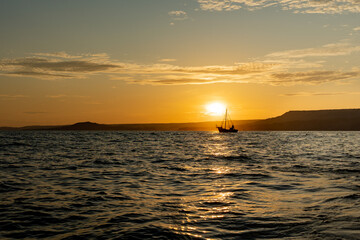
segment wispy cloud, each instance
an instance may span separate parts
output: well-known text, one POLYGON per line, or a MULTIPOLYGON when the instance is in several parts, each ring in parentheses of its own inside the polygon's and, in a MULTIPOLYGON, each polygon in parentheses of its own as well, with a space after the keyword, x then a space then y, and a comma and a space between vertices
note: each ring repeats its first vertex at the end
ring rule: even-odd
POLYGON ((72 59, 81 58, 84 56, 80 55, 70 55, 65 52, 56 52, 54 53, 36 53, 32 54, 35 56, 46 57, 51 57, 67 59, 72 59))
POLYGON ((45 79, 52 78, 69 78, 73 77, 71 75, 59 74, 50 73, 38 71, 14 71, 12 72, 8 72, 5 74, 9 75, 26 76, 32 77, 47 78, 45 79))
POLYGON ((175 62, 176 60, 177 59, 172 59, 167 58, 158 60, 160 62, 175 62))
POLYGON ((355 46, 348 43, 334 43, 330 44, 324 45, 323 46, 316 48, 309 48, 296 50, 292 50, 276 52, 267 55, 266 57, 273 58, 288 58, 286 59, 294 58, 317 57, 342 56, 347 55, 348 55, 355 52, 360 52, 360 44, 359 46, 355 46))
POLYGON ((78 78, 82 77, 82 74, 87 74, 103 72, 110 72, 113 70, 121 68, 122 66, 116 63, 110 63, 108 56, 103 54, 95 55, 91 55, 87 54, 82 56, 72 56, 62 52, 53 54, 49 53, 36 53, 35 56, 25 58, 11 59, 4 59, 0 61, 0 74, 34 77, 47 79, 60 78, 78 78))
POLYGON ((112 68, 119 67, 112 64, 106 64, 93 62, 84 60, 72 61, 57 61, 41 58, 26 58, 22 59, 18 59, 14 61, 9 61, 6 63, 8 66, 12 66, 17 67, 17 66, 30 69, 37 69, 52 72, 86 72, 84 73, 90 72, 94 72, 103 71, 112 68))
POLYGON ((24 98, 28 97, 27 96, 19 94, 12 95, 10 94, 0 94, 0 98, 15 99, 24 98))
POLYGON ((193 73, 200 74, 215 74, 238 75, 242 75, 255 74, 260 73, 267 72, 279 66, 279 64, 273 63, 250 62, 248 63, 242 63, 231 66, 213 66, 193 67, 189 67, 185 68, 181 67, 176 67, 172 69, 176 72, 193 73))
MULTIPOLYGON (((113 80, 119 80, 134 84, 171 85, 198 84, 227 83, 253 83, 279 85, 300 84, 318 84, 330 82, 343 81, 360 77, 360 69, 356 68, 347 71, 334 69, 330 70, 325 68, 325 57, 344 56, 360 51, 360 47, 346 43, 333 43, 316 48, 296 49, 271 53, 253 62, 236 63, 232 65, 179 66, 173 63, 176 59, 159 59, 160 63, 144 65, 133 63, 125 63, 110 59, 106 54, 92 55, 88 54, 73 56, 65 53, 45 54, 24 58, 0 60, 0 74, 14 76, 39 78, 43 79, 66 78, 85 78, 90 77, 94 74, 102 74, 113 80), (324 57, 319 60, 313 57, 324 57)), ((65 98, 63 95, 49 96, 49 98, 65 98)))
POLYGON ((168 12, 168 15, 174 20, 186 20, 188 17, 187 13, 183 11, 179 11, 180 10, 176 11, 172 11, 168 12))
POLYGON ((360 72, 358 71, 345 72, 337 71, 305 71, 307 72, 283 73, 275 73, 271 75, 270 82, 274 84, 296 84, 300 83, 305 84, 320 84, 322 83, 338 81, 351 79, 360 76, 360 72))
POLYGON ((255 79, 256 77, 273 71, 280 66, 278 64, 268 63, 255 63, 248 63, 238 64, 231 66, 222 66, 224 65, 214 66, 184 67, 167 64, 160 64, 131 66, 126 73, 124 72, 117 75, 113 75, 114 79, 124 80, 131 83, 142 84, 151 84, 158 85, 163 84, 168 85, 172 84, 176 85, 189 84, 202 84, 236 82, 248 82, 251 78, 255 79), (131 72, 135 74, 130 74, 131 72))
POLYGON ((313 70, 297 71, 293 72, 289 70, 287 65, 283 64, 267 63, 246 63, 246 64, 230 66, 213 66, 191 67, 181 67, 173 65, 156 65, 142 66, 135 70, 136 74, 116 75, 114 79, 124 80, 130 83, 141 84, 164 85, 202 84, 223 83, 253 83, 277 85, 312 84, 320 84, 330 82, 342 81, 352 79, 360 76, 360 71, 356 70, 352 71, 343 71, 313 70))
POLYGON ((356 94, 356 95, 360 94, 360 92, 293 92, 295 93, 290 93, 282 94, 279 96, 292 97, 299 97, 316 96, 329 96, 346 95, 352 95, 356 94))
POLYGON ((250 10, 254 10, 268 7, 273 6, 277 6, 284 10, 290 10, 296 13, 308 13, 329 14, 352 13, 360 13, 360 2, 357 0, 197 0, 202 10, 213 11, 230 11, 237 10, 243 8, 250 10))
POLYGON ((33 53, 32 55, 36 57, 56 58, 61 59, 75 59, 79 60, 96 61, 105 61, 109 59, 109 58, 108 54, 104 53, 90 54, 92 53, 86 53, 75 55, 71 55, 65 52, 57 52, 53 53, 33 53))
POLYGON ((360 31, 360 26, 353 28, 354 31, 360 31))

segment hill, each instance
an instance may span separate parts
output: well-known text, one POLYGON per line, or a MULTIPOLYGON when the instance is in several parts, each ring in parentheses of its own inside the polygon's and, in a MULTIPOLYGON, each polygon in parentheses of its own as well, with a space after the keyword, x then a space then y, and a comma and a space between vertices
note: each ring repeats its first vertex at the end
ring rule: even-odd
POLYGON ((360 109, 341 109, 339 110, 325 110, 303 111, 290 111, 278 117, 262 120, 257 121, 252 123, 246 124, 242 126, 242 130, 253 131, 276 130, 291 131, 311 131, 315 130, 330 131, 338 130, 347 131, 360 131, 360 109))
MULTIPOLYGON (((289 111, 280 116, 263 120, 235 120, 234 123, 237 128, 241 131, 316 131, 314 130, 323 131, 360 131, 360 109, 340 109, 338 110, 324 110, 302 111, 289 111)), ((121 131, 207 131, 216 131, 215 125, 220 123, 218 122, 179 123, 165 123, 143 124, 101 124, 90 122, 81 122, 70 125, 60 126, 30 126, 19 128, 14 128, 2 127, 0 130, 68 130, 85 130, 89 131, 94 130, 121 131)))

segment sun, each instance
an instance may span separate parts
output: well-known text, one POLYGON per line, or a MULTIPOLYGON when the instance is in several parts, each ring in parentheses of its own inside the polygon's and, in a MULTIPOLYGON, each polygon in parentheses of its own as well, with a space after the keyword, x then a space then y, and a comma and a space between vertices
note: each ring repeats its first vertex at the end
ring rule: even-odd
POLYGON ((205 106, 206 110, 206 114, 208 115, 215 116, 219 116, 224 114, 226 110, 226 106, 222 103, 218 102, 212 102, 214 103, 210 103, 205 106))

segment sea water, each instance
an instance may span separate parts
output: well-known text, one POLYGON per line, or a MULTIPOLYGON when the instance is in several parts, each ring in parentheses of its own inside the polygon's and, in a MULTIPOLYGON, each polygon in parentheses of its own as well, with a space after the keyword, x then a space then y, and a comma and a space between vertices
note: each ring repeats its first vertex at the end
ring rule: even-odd
POLYGON ((179 132, 41 131, 2 131, 0 137, 0 239, 42 238, 55 239, 276 239, 360 239, 360 132, 241 132, 234 134, 221 134, 214 132, 179 132))

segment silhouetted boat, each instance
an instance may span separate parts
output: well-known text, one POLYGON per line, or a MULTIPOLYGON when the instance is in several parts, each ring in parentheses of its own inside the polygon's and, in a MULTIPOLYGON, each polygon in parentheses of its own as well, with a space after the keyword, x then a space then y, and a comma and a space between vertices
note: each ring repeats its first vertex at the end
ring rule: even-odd
POLYGON ((234 125, 228 114, 227 108, 226 111, 224 119, 222 122, 220 127, 216 126, 218 129, 220 133, 239 132, 238 131, 238 129, 235 129, 234 125), (227 129, 227 125, 230 128, 227 129), (230 122, 231 124, 231 128, 230 126, 230 122))

